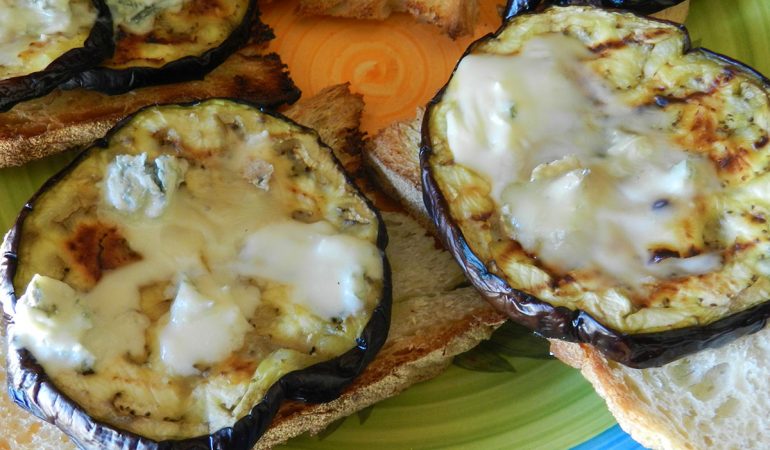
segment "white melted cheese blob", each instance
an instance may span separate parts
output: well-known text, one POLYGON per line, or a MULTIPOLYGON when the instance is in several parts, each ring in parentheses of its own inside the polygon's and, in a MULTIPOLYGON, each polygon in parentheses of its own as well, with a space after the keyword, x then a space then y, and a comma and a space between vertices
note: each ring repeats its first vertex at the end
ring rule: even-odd
POLYGON ((51 36, 59 34, 71 36, 78 32, 82 27, 92 24, 96 16, 96 12, 82 5, 65 0, 30 0, 26 1, 12 0, 0 0, 0 66, 15 66, 21 64, 20 54, 26 50, 34 43, 45 43, 51 36))
POLYGON ((244 338, 250 327, 237 303, 228 295, 221 295, 217 298, 210 298, 201 294, 189 280, 183 277, 171 307, 168 325, 162 329, 159 338, 160 358, 172 373, 179 375, 195 375, 200 372, 194 365, 216 363, 242 346, 244 338))
POLYGON ((703 248, 703 199, 721 187, 713 166, 703 158, 678 148, 666 134, 676 118, 655 107, 635 108, 627 106, 582 62, 592 57, 577 40, 561 35, 550 35, 529 40, 518 56, 472 55, 463 58, 442 101, 447 105, 447 139, 456 162, 485 176, 490 181, 493 199, 500 204, 504 228, 523 248, 559 270, 597 268, 632 287, 659 278, 705 273, 720 268, 722 258, 714 252, 687 258, 690 247, 703 248), (680 253, 681 257, 654 258, 655 249, 665 249, 680 253))
POLYGON ((18 346, 29 349, 46 369, 57 370, 66 369, 87 370, 93 365, 94 357, 83 344, 86 331, 92 328, 92 323, 86 310, 80 302, 78 293, 65 283, 47 276, 35 275, 28 285, 26 291, 18 300, 14 317, 13 338, 18 346))
POLYGON ((152 30, 158 15, 165 11, 172 12, 179 12, 187 0, 108 0, 107 3, 110 8, 115 26, 119 26, 126 31, 139 35, 148 33, 152 30))
POLYGON ((239 257, 240 262, 235 269, 240 273, 272 280, 290 285, 292 289, 290 300, 307 308, 315 314, 325 319, 337 318, 343 319, 362 310, 364 305, 356 292, 357 284, 366 274, 379 279, 382 275, 381 261, 377 248, 368 242, 350 236, 338 234, 335 228, 328 222, 305 223, 293 221, 286 221, 271 224, 258 230, 247 237, 239 257))

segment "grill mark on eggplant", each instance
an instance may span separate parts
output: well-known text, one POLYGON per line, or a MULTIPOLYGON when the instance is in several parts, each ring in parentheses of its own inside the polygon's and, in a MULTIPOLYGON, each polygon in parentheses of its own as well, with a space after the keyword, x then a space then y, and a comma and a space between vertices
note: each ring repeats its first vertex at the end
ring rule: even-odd
POLYGON ((552 289, 560 289, 575 282, 575 278, 569 274, 565 274, 560 276, 555 276, 551 278, 550 285, 552 289))
POLYGON ((753 213, 749 215, 751 221, 758 224, 764 224, 768 221, 767 220, 764 214, 760 213, 753 213))
POLYGON ((624 48, 630 45, 643 43, 646 40, 667 34, 667 30, 662 28, 657 28, 655 29, 649 30, 642 35, 642 38, 635 36, 626 36, 621 39, 610 40, 602 42, 588 48, 590 52, 602 55, 610 51, 624 48))
POLYGON ((731 82, 735 78, 736 74, 735 69, 727 66, 723 66, 722 72, 716 76, 713 82, 709 85, 707 89, 691 93, 684 96, 660 95, 654 96, 654 103, 660 107, 665 107, 671 104, 684 103, 703 103, 704 99, 707 100, 722 88, 731 82))
POLYGON ((727 256, 733 256, 742 252, 756 245, 758 241, 748 242, 738 242, 733 245, 726 253, 727 256))
POLYGON ((600 54, 606 51, 625 47, 632 43, 636 43, 637 41, 631 38, 627 37, 619 40, 606 41, 593 46, 588 48, 591 52, 600 54))
POLYGON ((715 162, 720 170, 726 172, 739 173, 743 172, 746 168, 750 167, 750 163, 748 162, 746 157, 748 153, 745 149, 739 148, 736 150, 721 157, 717 157, 714 162, 715 162))
POLYGON ((64 244, 78 271, 93 285, 100 280, 104 271, 115 269, 139 260, 141 256, 129 247, 127 241, 123 238, 115 227, 99 223, 81 223, 76 229, 72 237, 64 244))

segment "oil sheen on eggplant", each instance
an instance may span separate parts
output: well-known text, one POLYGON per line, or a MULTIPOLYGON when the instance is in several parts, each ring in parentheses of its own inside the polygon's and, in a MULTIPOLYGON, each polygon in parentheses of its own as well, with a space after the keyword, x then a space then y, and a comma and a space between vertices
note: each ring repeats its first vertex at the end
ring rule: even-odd
POLYGON ((351 183, 332 154, 313 131, 239 101, 211 100, 196 104, 149 107, 130 117, 48 183, 32 198, 4 242, 3 305, 8 319, 10 392, 17 403, 61 428, 84 448, 190 449, 195 448, 250 449, 263 433, 283 400, 330 401, 361 371, 385 342, 390 316, 390 272, 383 252, 387 239, 379 214, 351 183))
POLYGON ((98 67, 83 72, 65 84, 65 88, 83 87, 111 94, 119 94, 142 86, 171 83, 201 78, 224 61, 228 56, 251 40, 255 42, 265 41, 272 36, 271 31, 258 20, 258 8, 255 0, 107 0, 114 20, 116 41, 115 54, 98 67))
POLYGON ((425 202, 444 239, 476 287, 501 310, 547 337, 594 344, 611 358, 636 368, 660 365, 700 349, 721 344, 763 327, 770 310, 770 276, 768 226, 770 177, 768 80, 744 65, 703 49, 689 49, 689 38, 682 27, 632 14, 589 7, 552 7, 540 13, 524 14, 508 21, 494 36, 485 37, 470 47, 449 82, 430 104, 424 119, 421 158, 425 202))
POLYGON ((618 8, 642 14, 651 14, 675 6, 685 0, 508 0, 503 13, 503 18, 511 18, 520 14, 533 11, 537 9, 555 5, 562 6, 599 6, 609 8, 618 8))
POLYGON ((45 95, 77 73, 95 66, 114 52, 112 25, 109 10, 103 0, 57 0, 42 2, 4 2, 0 14, 0 111, 7 111, 18 102, 45 95))

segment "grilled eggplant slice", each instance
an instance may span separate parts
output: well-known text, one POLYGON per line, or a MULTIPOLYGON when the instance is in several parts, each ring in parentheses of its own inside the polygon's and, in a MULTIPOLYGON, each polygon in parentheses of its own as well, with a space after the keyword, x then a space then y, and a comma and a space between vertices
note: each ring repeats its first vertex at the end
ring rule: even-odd
POLYGON ((97 65, 104 59, 112 55, 114 48, 111 17, 104 0, 58 0, 47 2, 5 2, 0 15, 0 100, 0 111, 7 111, 19 102, 44 95, 79 72, 97 65))
POLYGON ((746 66, 703 49, 690 49, 686 30, 674 24, 621 12, 589 7, 552 7, 541 13, 521 15, 507 22, 498 32, 472 45, 457 67, 450 81, 429 105, 424 119, 421 158, 425 202, 445 240, 475 286, 500 309, 546 337, 594 344, 610 358, 635 367, 657 366, 705 347, 719 345, 763 327, 770 310, 770 279, 768 226, 770 177, 768 80, 746 66))
POLYGON ((537 8, 543 8, 551 5, 566 6, 601 6, 609 8, 620 8, 642 14, 651 14, 677 5, 684 2, 684 0, 508 0, 503 13, 503 17, 508 19, 523 13, 533 11, 537 8))
POLYGON ((196 104, 149 107, 132 116, 45 185, 28 204, 6 239, 2 270, 9 341, 9 385, 15 401, 38 416, 58 425, 83 448, 251 449, 284 399, 330 401, 365 367, 386 340, 390 310, 390 272, 384 253, 387 237, 379 215, 346 176, 329 148, 310 130, 246 104, 227 100, 211 100, 196 104))
POLYGON ((113 16, 117 43, 114 55, 98 67, 82 72, 65 84, 65 88, 83 87, 111 94, 120 94, 136 88, 149 85, 173 83, 201 78, 220 64, 231 54, 251 40, 255 42, 266 41, 273 37, 271 30, 257 19, 258 11, 256 0, 107 0, 113 16))

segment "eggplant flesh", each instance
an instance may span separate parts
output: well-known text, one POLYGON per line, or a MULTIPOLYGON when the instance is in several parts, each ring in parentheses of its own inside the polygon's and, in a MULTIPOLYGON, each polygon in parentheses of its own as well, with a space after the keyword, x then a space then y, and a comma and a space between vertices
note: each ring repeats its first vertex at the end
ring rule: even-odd
MULTIPOLYGON (((7 111, 20 102, 45 95, 78 73, 97 65, 106 58, 112 55, 114 48, 112 25, 109 9, 103 0, 75 0, 68 3, 66 10, 59 10, 54 6, 47 6, 54 12, 44 11, 41 16, 51 16, 46 19, 35 17, 35 12, 9 14, 10 19, 23 26, 25 19, 44 21, 18 31, 22 33, 30 33, 29 28, 44 30, 30 37, 28 44, 14 31, 6 31, 9 41, 3 44, 4 61, 0 68, 0 111, 7 111)), ((38 3, 32 2, 28 7, 35 8, 38 3)))
POLYGON ((264 42, 273 37, 270 29, 258 20, 258 7, 255 0, 188 0, 160 1, 140 3, 121 0, 108 0, 115 23, 116 47, 114 55, 97 67, 82 72, 63 85, 64 89, 83 88, 92 89, 111 94, 119 94, 142 86, 173 83, 201 78, 220 64, 231 54, 248 42, 264 42))
POLYGON ((3 305, 7 317, 9 389, 15 401, 34 414, 59 426, 82 448, 190 449, 195 448, 250 449, 264 432, 284 399, 318 402, 331 401, 363 370, 385 341, 389 325, 391 293, 389 267, 383 251, 388 241, 380 215, 349 180, 333 155, 313 131, 239 101, 217 99, 194 104, 155 106, 143 109, 114 128, 103 141, 84 151, 70 166, 47 182, 25 207, 5 241, 2 265, 3 305))
POLYGON ((429 104, 423 124, 421 162, 425 203, 443 238, 474 285, 499 309, 546 337, 593 344, 612 359, 633 367, 655 367, 706 347, 721 345, 739 336, 762 329, 770 312, 768 271, 764 261, 770 245, 765 217, 770 211, 764 191, 770 184, 767 123, 770 119, 769 81, 747 66, 707 50, 690 48, 686 30, 679 25, 626 13, 590 7, 551 7, 540 13, 522 15, 509 20, 496 33, 471 45, 448 83, 429 104), (473 91, 478 103, 463 103, 463 94, 473 91), (464 80, 483 79, 498 91, 464 80))
POLYGON ((502 17, 507 19, 526 12, 530 12, 538 8, 543 8, 550 5, 567 6, 599 6, 609 8, 618 8, 642 14, 652 14, 677 5, 685 0, 508 0, 502 17))

